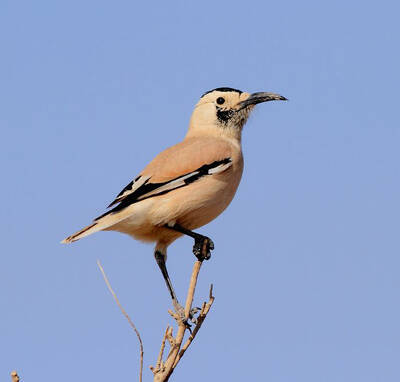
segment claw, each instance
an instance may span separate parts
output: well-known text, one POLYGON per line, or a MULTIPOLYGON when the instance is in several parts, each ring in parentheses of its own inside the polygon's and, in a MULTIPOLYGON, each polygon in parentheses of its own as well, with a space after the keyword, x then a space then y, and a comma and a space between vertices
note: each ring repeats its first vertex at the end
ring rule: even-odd
MULTIPOLYGON (((191 332, 191 326, 185 316, 185 312, 183 306, 178 303, 179 302, 174 302, 174 307, 175 311, 179 318, 179 322, 180 321, 185 325, 187 329, 191 332)), ((189 318, 190 320, 190 316, 189 314, 189 318)))
POLYGON ((199 261, 208 260, 209 260, 211 256, 211 252, 214 248, 214 244, 212 240, 210 238, 203 236, 204 237, 197 238, 195 239, 195 243, 193 247, 193 251, 194 255, 198 258, 199 261))
POLYGON ((195 307, 190 310, 188 319, 186 319, 185 314, 185 312, 183 306, 176 302, 175 304, 174 302, 174 308, 176 313, 179 318, 179 321, 183 323, 188 330, 189 330, 190 334, 192 334, 191 326, 189 322, 189 320, 192 324, 196 325, 197 323, 197 317, 194 316, 202 309, 199 307, 195 307))
POLYGON ((195 307, 191 309, 189 313, 189 319, 192 323, 196 325, 197 323, 197 317, 194 316, 202 309, 199 307, 195 307))
POLYGON ((178 317, 179 321, 183 323, 189 331, 191 333, 192 333, 191 326, 189 322, 189 321, 194 324, 197 324, 197 317, 194 316, 202 309, 199 307, 195 307, 190 310, 188 319, 186 319, 185 314, 184 308, 179 303, 175 302, 174 303, 174 307, 176 314, 179 318, 178 317))

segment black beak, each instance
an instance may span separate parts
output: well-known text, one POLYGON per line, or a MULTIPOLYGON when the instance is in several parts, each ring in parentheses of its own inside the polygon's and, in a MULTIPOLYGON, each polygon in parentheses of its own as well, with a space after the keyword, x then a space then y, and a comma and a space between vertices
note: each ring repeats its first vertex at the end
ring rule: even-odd
POLYGON ((286 98, 280 95, 275 93, 265 92, 257 92, 252 94, 251 93, 250 97, 245 100, 238 103, 240 107, 238 111, 243 109, 246 107, 260 103, 265 102, 277 100, 283 100, 283 101, 287 100, 286 98))

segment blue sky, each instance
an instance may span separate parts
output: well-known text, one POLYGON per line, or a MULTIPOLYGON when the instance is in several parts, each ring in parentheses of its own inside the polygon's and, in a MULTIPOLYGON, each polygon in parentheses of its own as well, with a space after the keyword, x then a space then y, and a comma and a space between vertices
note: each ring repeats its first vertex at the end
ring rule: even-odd
MULTIPOLYGON (((7 380, 10 370, 17 369, 25 382, 87 380, 95 381, 136 380, 138 365, 138 344, 107 290, 95 262, 100 259, 119 297, 140 330, 145 344, 145 380, 152 378, 147 366, 155 362, 163 331, 168 323, 169 296, 152 254, 152 247, 116 233, 100 233, 67 247, 58 242, 104 211, 105 206, 158 152, 183 138, 192 109, 202 92, 224 85, 247 91, 273 91, 285 95, 291 102, 259 105, 244 130, 245 173, 234 202, 222 216, 199 231, 212 237, 216 246, 212 259, 204 264, 196 298, 198 304, 207 296, 209 283, 214 282, 216 302, 198 337, 175 373, 175 380, 273 381, 277 382, 396 381, 400 379, 399 237, 400 137, 398 97, 400 57, 397 1, 212 2, 50 1, 3 1, 0 5, 1 78, 0 107, 2 182, 0 193, 2 202, 0 276, 0 379, 7 380)), ((179 296, 184 296, 193 259, 190 239, 182 238, 170 247, 168 265, 179 296)))

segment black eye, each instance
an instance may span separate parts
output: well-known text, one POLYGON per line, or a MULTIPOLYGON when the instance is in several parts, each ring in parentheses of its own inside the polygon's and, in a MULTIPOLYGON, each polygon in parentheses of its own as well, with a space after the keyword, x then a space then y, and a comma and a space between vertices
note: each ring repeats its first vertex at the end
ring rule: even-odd
POLYGON ((218 103, 216 104, 222 105, 225 101, 226 100, 222 97, 218 97, 220 98, 217 98, 216 102, 218 103))

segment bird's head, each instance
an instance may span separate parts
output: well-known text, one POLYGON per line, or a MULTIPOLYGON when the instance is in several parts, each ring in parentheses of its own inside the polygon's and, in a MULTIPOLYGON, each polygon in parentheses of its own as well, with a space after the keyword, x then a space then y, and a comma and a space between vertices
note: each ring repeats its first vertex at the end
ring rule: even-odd
POLYGON ((188 137, 204 134, 221 135, 226 135, 238 139, 240 139, 242 129, 255 105, 259 103, 275 100, 286 100, 286 98, 278 94, 266 92, 249 93, 230 88, 217 88, 203 94, 196 106, 191 117, 189 129, 187 136, 188 137))

